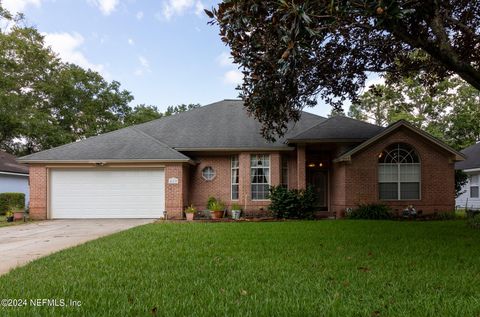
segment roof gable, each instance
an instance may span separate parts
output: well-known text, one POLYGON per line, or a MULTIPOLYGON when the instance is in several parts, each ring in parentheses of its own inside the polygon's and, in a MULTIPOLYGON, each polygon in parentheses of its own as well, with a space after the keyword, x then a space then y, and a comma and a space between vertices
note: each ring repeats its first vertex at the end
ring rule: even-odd
POLYGON ((408 122, 402 119, 390 125, 378 134, 336 158, 333 162, 349 161, 351 160, 351 156, 392 132, 404 126, 420 136, 426 139, 454 155, 456 161, 461 161, 465 159, 465 156, 461 153, 455 150, 446 144, 424 131, 415 127, 408 122))
POLYGON ((463 170, 474 169, 480 168, 480 143, 477 143, 463 150, 460 152, 466 156, 466 158, 464 161, 458 162, 455 164, 455 168, 463 170))
POLYGON ((363 141, 372 137, 381 132, 385 128, 344 116, 334 116, 304 131, 297 134, 287 139, 289 143, 296 143, 294 142, 313 140, 318 141, 322 140, 326 141, 330 140, 335 141, 341 140, 358 141, 363 141))
POLYGON ((129 127, 82 140, 20 158, 21 161, 28 162, 55 161, 78 161, 101 160, 107 161, 124 160, 141 160, 164 161, 189 161, 188 157, 181 153, 172 149, 165 144, 149 136, 133 127, 129 127))
POLYGON ((18 163, 15 156, 3 151, 0 151, 0 172, 14 173, 21 174, 28 174, 29 172, 28 166, 22 165, 18 163))

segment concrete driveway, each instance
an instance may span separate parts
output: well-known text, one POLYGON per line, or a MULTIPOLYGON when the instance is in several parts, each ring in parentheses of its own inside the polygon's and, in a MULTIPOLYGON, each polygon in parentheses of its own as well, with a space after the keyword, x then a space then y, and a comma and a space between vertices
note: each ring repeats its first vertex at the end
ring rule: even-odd
POLYGON ((63 249, 78 245, 94 239, 155 221, 152 219, 98 219, 96 220, 52 220, 36 222, 27 224, 0 228, 0 275, 4 274, 14 268, 25 264, 31 261, 63 249))

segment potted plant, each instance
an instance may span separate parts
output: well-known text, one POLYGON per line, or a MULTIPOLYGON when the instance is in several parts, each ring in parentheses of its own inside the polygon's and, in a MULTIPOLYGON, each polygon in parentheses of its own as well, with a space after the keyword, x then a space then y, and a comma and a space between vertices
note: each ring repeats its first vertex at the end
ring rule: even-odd
POLYGON ((185 209, 185 212, 187 221, 193 221, 194 216, 197 211, 197 209, 192 205, 191 205, 185 209))
POLYGON ((6 215, 6 218, 7 222, 13 222, 13 213, 11 211, 7 211, 5 215, 6 215))
POLYGON ((238 220, 240 218, 241 210, 240 206, 236 203, 233 203, 231 209, 232 215, 232 219, 234 219, 238 220))
POLYGON ((224 210, 225 208, 225 204, 219 200, 214 200, 216 201, 212 201, 209 207, 210 212, 211 210, 212 219, 219 219, 223 217, 224 210))
POLYGON ((12 208, 12 211, 15 222, 17 220, 22 220, 24 217, 24 210, 20 207, 16 206, 12 208))

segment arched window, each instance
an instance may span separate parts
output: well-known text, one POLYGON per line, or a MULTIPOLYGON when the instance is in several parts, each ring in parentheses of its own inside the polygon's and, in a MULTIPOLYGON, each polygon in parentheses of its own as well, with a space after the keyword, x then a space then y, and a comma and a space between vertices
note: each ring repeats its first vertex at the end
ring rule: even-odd
POLYGON ((378 162, 379 164, 379 198, 382 200, 413 200, 420 199, 420 184, 421 176, 420 161, 418 155, 413 148, 406 144, 401 143, 397 143, 389 146, 380 153, 378 162))

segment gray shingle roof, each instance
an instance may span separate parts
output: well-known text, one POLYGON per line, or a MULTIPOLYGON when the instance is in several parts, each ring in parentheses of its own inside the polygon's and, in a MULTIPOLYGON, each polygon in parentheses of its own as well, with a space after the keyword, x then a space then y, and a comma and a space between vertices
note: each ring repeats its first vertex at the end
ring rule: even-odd
POLYGON ((366 140, 376 135, 385 129, 379 126, 357 120, 343 116, 335 116, 325 120, 322 122, 292 137, 288 138, 289 141, 308 140, 360 140, 366 140))
POLYGON ((20 160, 27 161, 71 161, 94 160, 182 160, 189 161, 188 157, 172 149, 160 141, 158 141, 133 127, 126 128, 103 134, 80 141, 68 144, 48 150, 22 157, 20 160))
POLYGON ((288 148, 284 141, 289 137, 307 129, 325 120, 325 118, 312 114, 304 112, 299 122, 289 124, 289 130, 286 136, 273 143, 267 142, 260 134, 260 123, 248 115, 241 100, 226 100, 174 115, 131 127, 118 130, 20 158, 24 161, 69 161, 102 160, 188 160, 189 158, 178 151, 197 149, 271 149, 288 148))
POLYGON ((287 146, 284 142, 287 138, 313 126, 325 120, 325 118, 309 113, 303 112, 300 120, 295 124, 289 124, 289 130, 285 137, 278 139, 275 143, 268 142, 261 136, 260 131, 261 127, 259 122, 249 115, 245 109, 241 100, 225 100, 172 116, 163 118, 142 124, 137 126, 137 128, 174 148, 183 149, 189 149, 206 148, 211 149, 220 148, 286 148, 287 146))
POLYGON ((477 143, 461 151, 466 157, 467 158, 463 161, 457 162, 455 165, 455 169, 459 169, 464 170, 469 169, 480 168, 480 143, 477 143))
POLYGON ((17 163, 16 157, 15 156, 10 154, 3 151, 0 151, 0 172, 16 173, 23 174, 29 174, 29 170, 28 166, 17 163))

